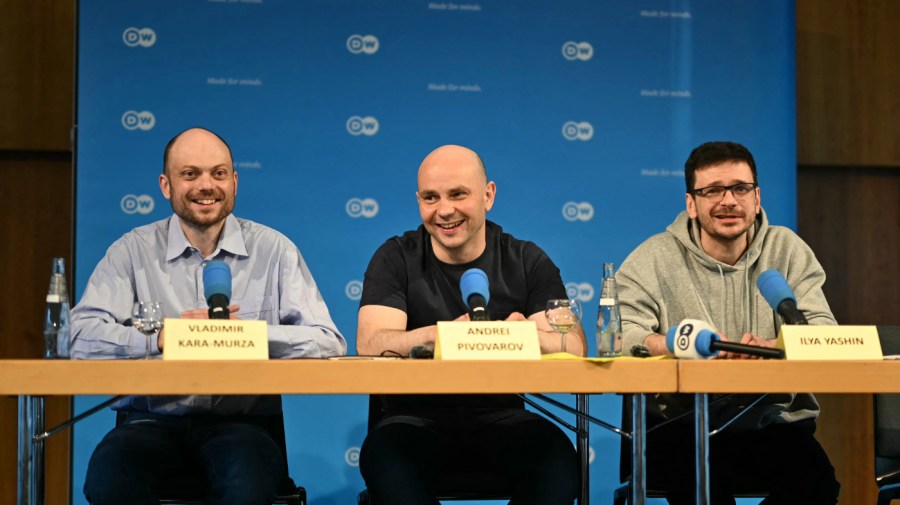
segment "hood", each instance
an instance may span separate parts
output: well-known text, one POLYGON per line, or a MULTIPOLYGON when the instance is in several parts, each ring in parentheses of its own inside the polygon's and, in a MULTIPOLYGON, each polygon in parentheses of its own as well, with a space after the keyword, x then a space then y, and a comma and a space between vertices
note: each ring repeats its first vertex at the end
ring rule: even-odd
POLYGON ((744 332, 757 333, 752 315, 755 309, 754 290, 750 280, 750 272, 761 256, 762 246, 768 227, 768 220, 762 208, 749 231, 750 237, 750 246, 734 266, 718 261, 707 254, 700 245, 700 226, 698 221, 690 218, 686 211, 682 211, 667 229, 667 233, 675 239, 683 251, 682 258, 691 278, 690 286, 703 313, 704 319, 716 328, 717 332, 734 341, 739 340, 744 332))
MULTIPOLYGON (((719 271, 720 266, 724 272, 736 271, 736 267, 716 260, 709 256, 700 246, 700 225, 698 221, 689 217, 687 211, 682 211, 670 225, 666 228, 666 232, 673 236, 693 257, 700 264, 711 271, 719 271)), ((756 263, 761 254, 763 239, 769 226, 765 212, 762 208, 748 231, 750 236, 750 244, 748 249, 738 262, 749 267, 756 263)))

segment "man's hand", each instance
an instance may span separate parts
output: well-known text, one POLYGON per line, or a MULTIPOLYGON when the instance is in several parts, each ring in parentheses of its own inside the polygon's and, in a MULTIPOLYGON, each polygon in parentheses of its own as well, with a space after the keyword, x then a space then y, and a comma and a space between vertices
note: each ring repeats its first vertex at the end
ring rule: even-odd
MULTIPOLYGON (((209 319, 208 314, 208 309, 191 309, 181 313, 180 317, 184 319, 209 319)), ((240 319, 234 314, 240 309, 240 305, 232 305, 228 307, 230 315, 229 319, 235 320, 240 319)), ((164 334, 165 328, 159 331, 157 345, 161 353, 164 348, 164 334)))
MULTIPOLYGON (((184 319, 209 319, 208 314, 208 309, 203 308, 201 309, 195 309, 187 310, 182 312, 180 317, 184 319)), ((230 315, 229 319, 238 319, 234 314, 239 310, 240 306, 238 305, 232 305, 228 307, 230 315)))
MULTIPOLYGON (((775 341, 752 335, 750 332, 743 334, 743 335, 740 341, 741 344, 760 347, 773 348, 775 347, 775 341)), ((721 351, 715 359, 762 359, 764 358, 738 353, 721 351)))

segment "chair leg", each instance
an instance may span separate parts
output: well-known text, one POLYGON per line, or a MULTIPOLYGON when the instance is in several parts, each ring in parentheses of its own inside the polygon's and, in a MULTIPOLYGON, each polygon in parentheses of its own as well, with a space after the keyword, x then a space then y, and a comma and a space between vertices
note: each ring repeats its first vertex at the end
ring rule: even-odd
POLYGON ((613 505, 625 505, 629 503, 631 492, 631 484, 632 483, 628 482, 615 489, 614 496, 613 505))

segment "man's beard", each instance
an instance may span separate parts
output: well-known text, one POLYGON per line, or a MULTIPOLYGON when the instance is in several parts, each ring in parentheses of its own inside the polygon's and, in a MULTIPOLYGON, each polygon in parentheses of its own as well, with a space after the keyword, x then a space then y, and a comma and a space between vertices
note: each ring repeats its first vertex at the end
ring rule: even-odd
POLYGON ((202 195, 198 198, 188 198, 187 203, 182 202, 178 205, 175 204, 174 200, 170 202, 174 212, 182 222, 189 224, 196 228, 207 228, 220 222, 233 212, 234 204, 234 200, 225 198, 223 192, 215 192, 219 194, 211 195, 202 195), (204 197, 217 199, 221 204, 219 211, 215 214, 201 214, 191 208, 191 200, 202 199, 204 197))
POLYGON ((753 225, 753 220, 747 221, 747 213, 742 209, 729 209, 712 213, 699 219, 702 230, 712 238, 721 241, 734 241, 742 238, 745 234, 753 225), (721 227, 726 230, 724 233, 717 229, 717 217, 728 216, 739 218, 740 222, 743 226, 735 227, 721 227))

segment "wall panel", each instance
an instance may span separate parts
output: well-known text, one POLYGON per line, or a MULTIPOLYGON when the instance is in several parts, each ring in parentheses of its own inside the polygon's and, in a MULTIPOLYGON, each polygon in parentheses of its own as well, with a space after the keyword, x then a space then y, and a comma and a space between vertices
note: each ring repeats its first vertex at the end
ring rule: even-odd
POLYGON ((900 68, 897 57, 900 52, 900 3, 893 0, 797 0, 797 145, 800 164, 809 166, 834 165, 850 167, 863 166, 900 167, 900 143, 896 140, 900 126, 900 68))
MULTIPOLYGON (((53 153, 0 152, 0 259, 0 348, 0 358, 40 358, 43 351, 42 319, 53 256, 67 257, 67 265, 71 266, 71 238, 72 176, 70 155, 53 153)), ((15 503, 16 496, 17 418, 17 402, 15 397, 2 397, 0 401, 0 503, 15 503)), ((66 432, 51 438, 46 446, 48 505, 62 505, 69 501, 69 464, 70 434, 66 432)), ((71 409, 71 398, 47 398, 46 426, 50 427, 67 419, 71 409)))
POLYGON ((2 67, 0 74, 0 150, 66 151, 70 149, 70 129, 72 125, 75 11, 75 0, 0 0, 0 60, 2 67))

